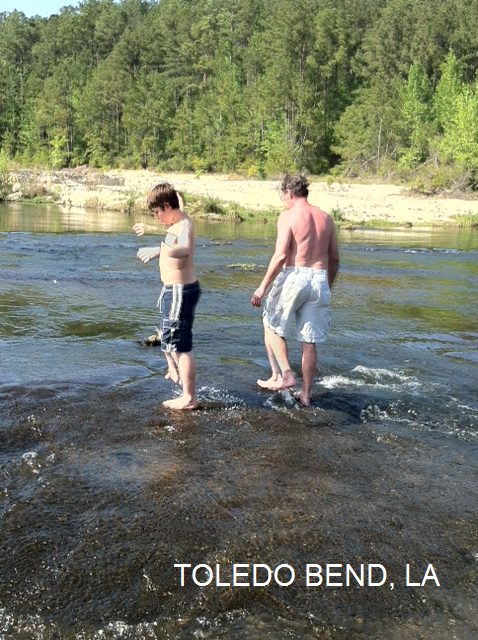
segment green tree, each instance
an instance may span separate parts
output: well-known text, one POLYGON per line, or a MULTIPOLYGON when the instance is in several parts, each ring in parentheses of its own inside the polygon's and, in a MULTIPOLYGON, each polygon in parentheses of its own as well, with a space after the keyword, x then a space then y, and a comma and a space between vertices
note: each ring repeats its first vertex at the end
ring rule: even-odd
POLYGON ((114 163, 114 159, 122 154, 125 146, 125 137, 123 123, 123 115, 126 98, 132 83, 131 77, 121 64, 121 60, 113 53, 106 60, 99 64, 85 87, 81 102, 78 106, 77 120, 80 131, 86 146, 86 159, 96 166, 110 165, 114 163))
POLYGON ((475 176, 478 169, 478 87, 476 83, 474 86, 465 86, 462 91, 455 100, 455 106, 453 114, 447 123, 445 132, 441 144, 441 150, 451 159, 462 165, 464 169, 472 172, 475 176))
POLYGON ((432 91, 430 82, 423 67, 420 63, 414 63, 410 69, 408 78, 401 92, 401 124, 403 131, 403 141, 399 153, 399 163, 406 168, 414 168, 428 157, 429 151, 429 142, 433 133, 434 124, 432 118, 432 110, 431 103, 432 91))
POLYGON ((168 82, 166 77, 153 71, 148 73, 140 72, 132 83, 125 100, 123 118, 127 146, 124 152, 130 156, 135 164, 145 167, 156 165, 165 158, 167 144, 172 135, 174 112, 174 87, 168 82))
POLYGON ((341 159, 341 166, 346 176, 350 175, 387 173, 391 168, 391 163, 396 161, 401 141, 396 122, 400 122, 400 95, 401 85, 397 80, 384 85, 379 81, 369 87, 363 87, 356 92, 353 102, 345 111, 335 127, 337 142, 333 149, 341 159))
POLYGON ((27 98, 26 88, 32 60, 31 51, 38 35, 34 20, 28 20, 24 14, 16 10, 9 14, 0 14, 0 142, 6 140, 6 150, 9 155, 15 154, 18 149, 20 132, 26 106, 27 98))
POLYGON ((456 108, 457 101, 462 94, 464 89, 464 80, 463 82, 464 70, 463 65, 459 62, 454 53, 450 51, 445 60, 440 66, 441 77, 436 87, 433 98, 433 107, 436 121, 439 127, 441 132, 445 132, 448 126, 453 120, 456 108))

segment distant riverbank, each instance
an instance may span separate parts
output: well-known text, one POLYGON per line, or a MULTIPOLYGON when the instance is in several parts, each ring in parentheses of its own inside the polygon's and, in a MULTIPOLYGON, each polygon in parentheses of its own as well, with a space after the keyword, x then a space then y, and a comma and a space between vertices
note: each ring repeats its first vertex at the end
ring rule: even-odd
MULTIPOLYGON (((48 171, 19 171, 12 174, 12 192, 6 200, 35 199, 48 199, 67 209, 93 209, 130 211, 138 214, 145 209, 145 197, 152 186, 162 180, 171 181, 181 192, 194 197, 202 197, 215 202, 234 203, 249 211, 249 216, 273 214, 280 209, 279 180, 252 180, 221 175, 201 174, 159 173, 147 170, 119 170, 101 171, 85 167, 70 170, 48 171)), ((426 196, 416 194, 402 186, 389 184, 365 184, 324 181, 311 181, 310 199, 343 223, 385 226, 403 225, 424 227, 457 224, 458 220, 469 218, 475 221, 478 215, 478 199, 442 195, 426 196)))

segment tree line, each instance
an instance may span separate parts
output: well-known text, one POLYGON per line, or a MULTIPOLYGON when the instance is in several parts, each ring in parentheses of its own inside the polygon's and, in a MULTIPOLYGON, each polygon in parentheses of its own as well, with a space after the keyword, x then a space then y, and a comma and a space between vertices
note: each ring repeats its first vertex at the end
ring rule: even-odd
POLYGON ((283 172, 301 170, 314 174, 333 172, 350 176, 367 175, 411 179, 434 188, 453 185, 473 188, 478 185, 478 0, 162 0, 153 3, 142 0, 85 0, 76 7, 64 7, 56 16, 27 18, 22 12, 0 13, 0 153, 2 160, 55 168, 83 165, 171 170, 235 172, 254 177, 273 176, 283 172))

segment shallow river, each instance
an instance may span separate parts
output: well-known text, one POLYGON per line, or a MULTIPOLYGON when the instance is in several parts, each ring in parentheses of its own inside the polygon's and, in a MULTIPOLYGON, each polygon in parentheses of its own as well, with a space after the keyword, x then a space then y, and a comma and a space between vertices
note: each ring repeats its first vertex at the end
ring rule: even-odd
MULTIPOLYGON (((139 239, 129 232, 133 219, 117 214, 61 214, 55 207, 0 206, 0 480, 0 637, 45 639, 188 638, 450 639, 471 640, 478 635, 478 486, 478 231, 340 232, 341 270, 334 290, 332 331, 319 352, 319 372, 310 409, 297 406, 289 393, 268 394, 255 388, 255 380, 268 374, 259 311, 250 307, 250 295, 259 283, 273 247, 273 225, 198 223, 197 267, 203 291, 194 332, 201 410, 185 415, 164 411, 160 402, 174 394, 158 349, 142 344, 157 324, 158 271, 134 258, 139 246, 158 243, 152 235, 139 239)), ((300 373, 300 349, 291 341, 292 364, 300 373)))

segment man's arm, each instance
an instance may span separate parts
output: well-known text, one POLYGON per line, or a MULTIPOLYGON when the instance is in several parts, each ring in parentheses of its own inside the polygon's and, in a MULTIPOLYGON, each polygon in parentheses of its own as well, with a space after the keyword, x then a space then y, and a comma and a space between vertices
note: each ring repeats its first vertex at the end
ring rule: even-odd
POLYGON ((277 236, 274 253, 271 258, 265 275, 259 287, 252 295, 251 302, 253 306, 260 306, 267 289, 282 268, 286 259, 292 236, 292 232, 290 226, 287 222, 284 211, 278 219, 277 228, 277 236))
POLYGON ((334 282, 338 272, 339 268, 339 255, 337 243, 336 233, 335 226, 334 228, 329 245, 328 254, 328 269, 327 269, 329 286, 331 289, 334 282))

